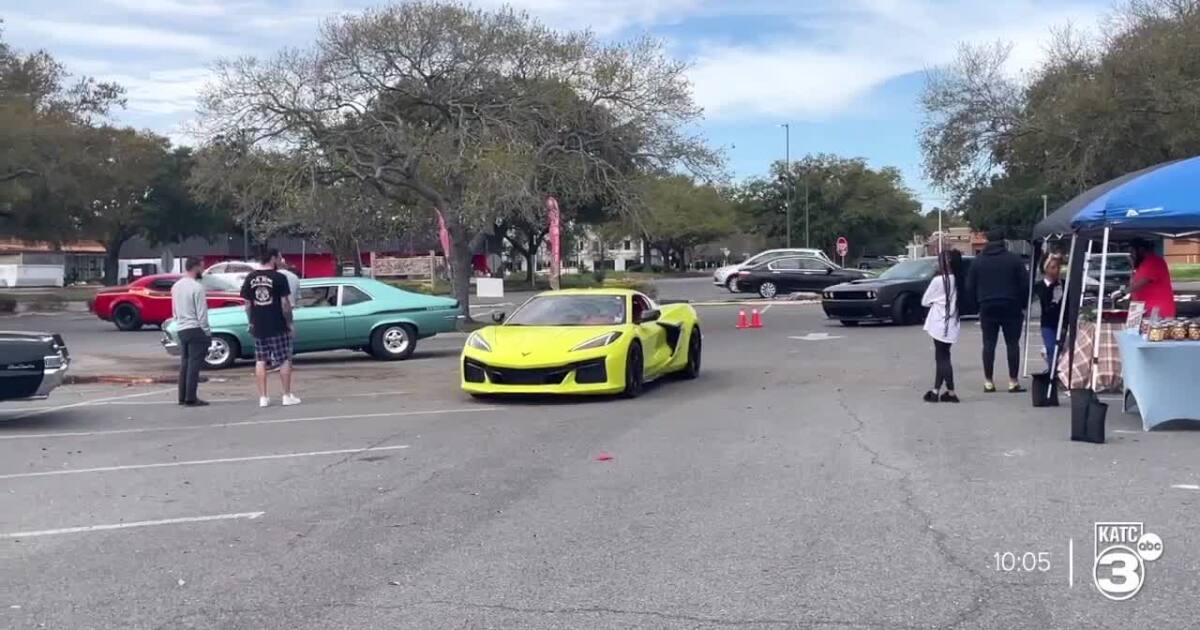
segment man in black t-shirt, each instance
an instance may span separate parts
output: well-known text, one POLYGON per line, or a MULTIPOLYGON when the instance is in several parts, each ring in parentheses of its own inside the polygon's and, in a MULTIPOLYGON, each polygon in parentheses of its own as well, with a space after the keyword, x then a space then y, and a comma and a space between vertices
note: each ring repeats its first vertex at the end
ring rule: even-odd
POLYGON ((301 400, 292 394, 291 387, 293 343, 292 297, 287 277, 278 270, 280 255, 276 249, 268 249, 261 258, 262 268, 251 273, 245 278, 241 292, 242 297, 246 300, 246 310, 251 334, 254 338, 256 361, 256 378, 260 407, 267 407, 270 403, 267 387, 267 370, 278 366, 283 390, 282 405, 287 406, 299 404, 301 400))

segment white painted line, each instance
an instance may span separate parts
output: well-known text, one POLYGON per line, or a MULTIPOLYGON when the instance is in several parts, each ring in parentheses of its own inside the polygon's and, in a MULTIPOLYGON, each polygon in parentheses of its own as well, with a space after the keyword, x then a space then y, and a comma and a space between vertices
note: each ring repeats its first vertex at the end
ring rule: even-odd
POLYGON ((1146 433, 1143 431, 1114 429, 1112 432, 1114 433, 1129 434, 1141 434, 1146 433))
POLYGON ((176 387, 161 389, 148 392, 143 392, 121 396, 110 397, 84 401, 65 405, 41 408, 14 416, 5 417, 6 420, 16 420, 51 412, 115 401, 156 395, 171 391, 177 391, 176 387))
POLYGON ((789 336, 788 339, 808 341, 825 341, 843 338, 841 336, 831 335, 830 334, 821 332, 822 333, 809 333, 803 336, 789 336))
POLYGON ((1175 484, 1171 486, 1173 489, 1192 490, 1200 490, 1200 485, 1190 484, 1175 484))
POLYGON ((1073 538, 1069 538, 1068 549, 1068 554, 1069 558, 1068 565, 1068 570, 1069 588, 1073 588, 1074 578, 1074 551, 1073 538))
MULTIPOLYGON (((305 400, 315 401, 320 400, 337 400, 355 398, 371 398, 392 396, 408 395, 412 392, 398 391, 396 392, 385 392, 320 396, 306 396, 305 400)), ((178 405, 177 401, 171 400, 169 401, 117 401, 94 403, 98 406, 147 406, 178 405)), ((207 402, 214 404, 242 403, 251 402, 257 403, 257 397, 252 398, 206 398, 207 402)), ((32 409, 23 409, 27 411, 32 409)))
POLYGON ((392 446, 293 453, 214 459, 156 463, 91 468, 83 469, 68 469, 27 473, 19 473, 0 475, 0 480, 9 479, 118 471, 216 464, 274 460, 306 457, 362 453, 403 449, 408 449, 409 445, 396 445, 392 446))
POLYGON ((178 518, 89 526, 0 534, 0 538, 22 538, 102 531, 175 524, 206 522, 224 520, 239 520, 243 519, 252 520, 263 516, 266 512, 258 512, 240 513, 178 518))
POLYGON ((771 308, 776 304, 772 303, 766 306, 762 309, 761 313, 765 313, 771 309, 771 308))
POLYGON ((462 413, 474 413, 499 410, 501 407, 471 407, 465 408, 392 412, 331 416, 322 416, 248 421, 185 426, 146 427, 133 429, 120 429, 74 432, 57 432, 33 434, 0 434, 0 441, 7 440, 97 436, 217 428, 227 428, 247 426, 339 420, 365 419, 425 415, 440 415, 462 413))

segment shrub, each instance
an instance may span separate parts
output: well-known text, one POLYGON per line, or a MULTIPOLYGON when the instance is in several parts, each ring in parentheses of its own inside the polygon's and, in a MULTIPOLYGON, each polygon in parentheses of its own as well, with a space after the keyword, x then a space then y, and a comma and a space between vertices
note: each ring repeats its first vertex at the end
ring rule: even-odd
POLYGON ((594 281, 598 284, 603 284, 605 280, 606 276, 606 271, 603 269, 597 269, 592 272, 592 277, 594 281))

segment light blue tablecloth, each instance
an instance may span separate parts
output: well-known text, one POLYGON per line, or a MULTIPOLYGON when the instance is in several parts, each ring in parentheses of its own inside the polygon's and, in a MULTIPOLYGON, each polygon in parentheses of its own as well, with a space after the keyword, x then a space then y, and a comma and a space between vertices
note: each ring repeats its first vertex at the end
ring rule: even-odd
POLYGON ((1173 420, 1200 420, 1200 342, 1182 341, 1148 342, 1135 332, 1124 331, 1115 335, 1120 350, 1124 383, 1128 393, 1134 396, 1141 416, 1144 430, 1149 430, 1162 423, 1173 420))

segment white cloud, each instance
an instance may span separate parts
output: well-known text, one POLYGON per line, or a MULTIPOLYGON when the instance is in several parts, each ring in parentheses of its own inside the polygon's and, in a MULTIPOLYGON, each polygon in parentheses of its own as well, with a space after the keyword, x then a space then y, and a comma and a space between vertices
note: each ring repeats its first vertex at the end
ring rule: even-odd
POLYGON ((198 17, 213 17, 225 15, 236 12, 242 7, 236 3, 224 3, 217 0, 102 0, 103 3, 132 13, 198 17))
MULTIPOLYGON (((735 45, 700 45, 691 74, 699 102, 711 117, 740 118, 763 114, 776 116, 789 115, 818 119, 835 115, 854 105, 861 97, 887 80, 949 62, 961 42, 985 43, 1000 40, 1014 44, 1010 61, 1014 70, 1032 68, 1044 55, 1044 47, 1052 28, 1071 22, 1088 25, 1096 20, 1096 8, 1083 6, 1047 7, 1025 0, 993 4, 973 3, 950 4, 934 0, 857 0, 820 11, 808 6, 801 15, 794 11, 774 15, 781 20, 795 20, 797 36, 735 45)), ((790 11, 774 3, 757 4, 762 11, 790 11)))
POLYGON ((54 19, 26 19, 13 24, 14 29, 31 31, 59 42, 75 46, 90 45, 108 48, 130 48, 194 53, 207 58, 235 52, 237 48, 221 42, 213 37, 164 29, 132 25, 120 25, 89 23, 54 19))
POLYGON ((478 0, 477 5, 489 8, 494 8, 505 5, 528 12, 554 27, 576 29, 588 28, 602 35, 617 33, 626 29, 641 28, 654 24, 673 22, 686 16, 701 7, 703 0, 478 0))
POLYGON ((182 114, 189 115, 195 112, 196 98, 212 74, 206 68, 181 68, 179 69, 152 71, 136 75, 119 73, 115 74, 98 74, 97 78, 118 83, 126 88, 128 99, 127 109, 132 112, 158 115, 169 114, 182 114))

